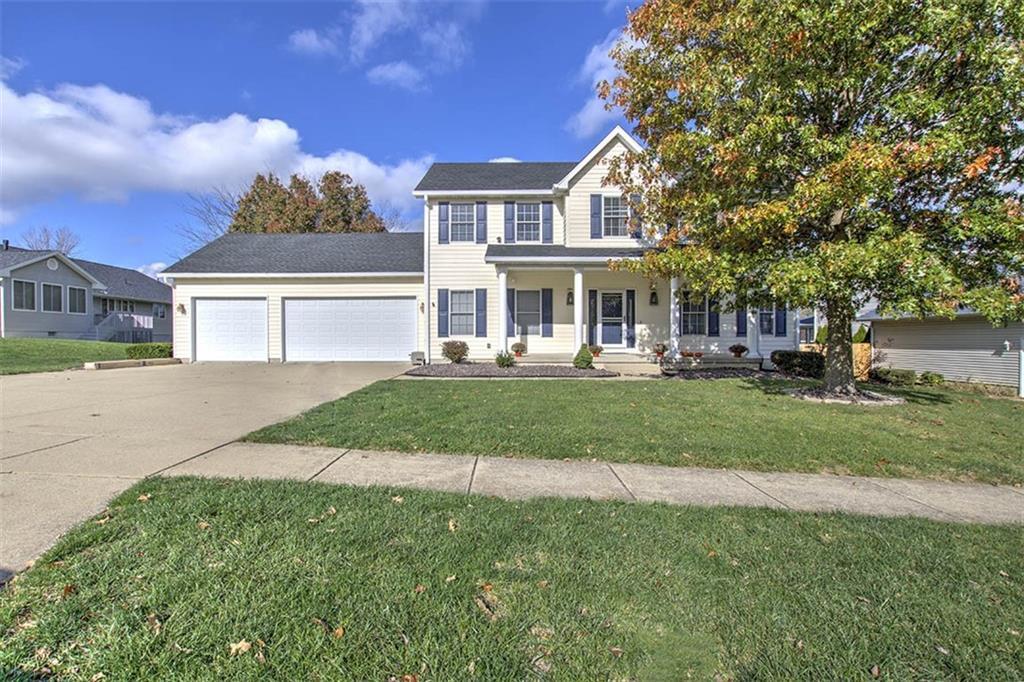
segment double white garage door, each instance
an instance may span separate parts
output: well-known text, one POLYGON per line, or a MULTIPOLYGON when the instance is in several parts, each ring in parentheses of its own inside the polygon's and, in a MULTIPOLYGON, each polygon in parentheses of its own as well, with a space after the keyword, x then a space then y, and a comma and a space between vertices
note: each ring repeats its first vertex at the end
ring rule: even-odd
MULTIPOLYGON (((410 353, 416 350, 416 306, 414 298, 319 298, 315 299, 284 299, 282 313, 283 335, 283 359, 287 361, 408 361, 410 353)), ((268 357, 268 303, 266 299, 197 299, 195 303, 195 356, 197 361, 266 361, 268 357)))

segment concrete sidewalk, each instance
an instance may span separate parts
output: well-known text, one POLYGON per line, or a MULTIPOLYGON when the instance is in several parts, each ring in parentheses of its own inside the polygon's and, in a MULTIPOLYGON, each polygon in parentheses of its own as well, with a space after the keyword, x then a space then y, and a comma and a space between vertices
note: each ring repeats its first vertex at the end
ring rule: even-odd
POLYGON ((213 477, 280 478, 360 485, 380 485, 479 494, 514 499, 545 496, 665 502, 671 504, 707 506, 750 506, 820 512, 842 512, 878 516, 912 516, 950 522, 1024 524, 1024 490, 1007 486, 789 473, 770 473, 653 466, 649 465, 426 454, 408 454, 300 446, 233 443, 167 469, 162 475, 193 475, 213 477))

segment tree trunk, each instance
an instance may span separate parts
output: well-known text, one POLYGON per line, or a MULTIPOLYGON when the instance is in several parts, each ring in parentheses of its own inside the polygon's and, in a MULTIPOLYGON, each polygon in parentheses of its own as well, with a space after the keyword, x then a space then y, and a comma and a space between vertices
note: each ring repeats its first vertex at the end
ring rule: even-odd
POLYGON ((853 371, 853 356, 851 327, 853 319, 853 308, 850 300, 833 300, 826 303, 827 328, 824 389, 831 393, 850 395, 857 393, 853 371))

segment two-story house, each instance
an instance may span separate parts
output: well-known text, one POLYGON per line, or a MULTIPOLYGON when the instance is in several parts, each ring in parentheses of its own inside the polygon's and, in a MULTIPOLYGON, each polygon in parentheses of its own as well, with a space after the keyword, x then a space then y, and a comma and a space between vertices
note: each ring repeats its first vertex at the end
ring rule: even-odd
POLYGON ((434 163, 413 192, 423 201, 423 233, 360 235, 227 235, 167 269, 175 290, 175 353, 184 359, 293 360, 401 360, 420 350, 428 362, 439 361, 444 341, 465 340, 472 360, 487 361, 516 342, 525 343, 527 354, 569 360, 582 343, 600 344, 607 353, 648 357, 655 343, 666 343, 672 353, 691 351, 725 355, 736 342, 748 346, 752 357, 767 357, 773 349, 797 347, 798 316, 782 307, 721 313, 713 301, 677 300, 674 293, 686 285, 678 281, 650 281, 632 273, 609 270, 610 259, 639 258, 650 245, 635 230, 622 190, 605 184, 609 159, 640 145, 618 126, 578 162, 434 163))

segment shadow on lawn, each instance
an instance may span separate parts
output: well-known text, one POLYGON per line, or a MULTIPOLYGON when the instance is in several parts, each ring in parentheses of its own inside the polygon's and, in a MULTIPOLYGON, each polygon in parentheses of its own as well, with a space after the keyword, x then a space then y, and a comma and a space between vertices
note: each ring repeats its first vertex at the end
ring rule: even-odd
MULTIPOLYGON (((948 395, 940 392, 910 387, 904 388, 899 388, 870 383, 858 383, 859 388, 879 393, 903 398, 910 404, 922 405, 949 404, 955 402, 948 395)), ((813 388, 821 385, 821 381, 808 379, 772 378, 751 378, 742 379, 742 385, 748 390, 756 390, 766 395, 779 396, 787 395, 787 391, 799 388, 813 388)))

